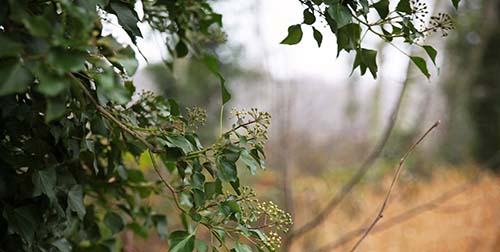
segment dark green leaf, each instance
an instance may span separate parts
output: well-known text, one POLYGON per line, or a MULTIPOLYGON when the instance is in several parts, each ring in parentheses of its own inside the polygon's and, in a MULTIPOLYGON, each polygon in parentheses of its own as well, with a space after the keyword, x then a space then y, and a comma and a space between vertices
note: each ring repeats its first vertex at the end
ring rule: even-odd
POLYGON ((316 28, 312 27, 313 31, 313 36, 316 41, 318 45, 318 47, 321 47, 322 41, 323 41, 323 37, 321 33, 322 32, 319 32, 316 28))
POLYGON ((8 225, 9 230, 20 235, 22 239, 31 244, 33 242, 35 234, 38 224, 38 220, 36 212, 36 207, 32 206, 25 206, 12 209, 7 209, 6 214, 8 225))
POLYGON ((454 9, 458 9, 459 4, 461 0, 452 0, 453 6, 456 8, 454 9))
POLYGON ((396 11, 402 12, 407 14, 411 14, 412 10, 410 4, 410 0, 400 0, 396 8, 396 11))
POLYGON ((23 92, 32 82, 33 78, 30 72, 16 59, 0 59, 0 96, 19 92, 23 92))
POLYGON ((281 44, 293 45, 298 43, 301 41, 303 34, 300 23, 296 25, 293 25, 288 28, 288 34, 286 38, 282 41, 281 40, 281 44))
POLYGON ((82 219, 85 215, 86 211, 83 202, 83 190, 81 186, 79 185, 74 185, 70 190, 68 193, 68 199, 67 197, 68 206, 72 211, 76 212, 79 218, 82 219))
POLYGON ((181 58, 185 57, 188 53, 189 51, 187 46, 181 39, 177 44, 175 49, 176 51, 177 57, 181 58))
POLYGON ((389 0, 380 0, 380 1, 374 4, 373 5, 373 6, 376 10, 381 18, 381 19, 385 19, 387 16, 389 12, 389 0))
POLYGON ((123 229, 125 225, 123 220, 121 216, 113 212, 108 211, 105 216, 104 219, 104 224, 111 230, 112 234, 115 234, 119 232, 123 229))
POLYGON ((243 149, 241 152, 240 157, 243 162, 249 170, 253 176, 254 174, 255 176, 257 169, 257 168, 259 165, 256 160, 252 157, 248 151, 249 150, 243 149))
POLYGON ((166 216, 162 215, 153 215, 152 218, 153 222, 155 226, 156 231, 160 237, 162 239, 166 239, 168 235, 167 224, 167 220, 166 216))
POLYGON ((316 17, 315 16, 309 9, 305 9, 303 13, 304 23, 310 25, 311 25, 316 21, 316 17))
POLYGON ((378 69, 377 65, 376 60, 377 51, 362 48, 362 49, 357 50, 357 52, 353 67, 353 71, 359 66, 361 71, 361 75, 364 75, 367 69, 369 69, 373 77, 376 78, 378 69))
POLYGON ((225 158, 219 157, 218 157, 216 161, 216 162, 218 169, 220 178, 224 181, 228 182, 232 182, 236 181, 237 177, 237 169, 235 163, 227 160, 225 158))
POLYGON ((430 74, 428 71, 426 62, 423 58, 416 56, 410 56, 410 57, 412 61, 420 70, 427 78, 430 78, 430 74))
POLYGON ((2 34, 0 34, 0 46, 1 44, 0 51, 0 58, 11 56, 11 57, 15 57, 19 55, 21 53, 22 49, 22 43, 19 43, 2 34))
POLYGON ((168 142, 168 146, 171 147, 175 147, 179 148, 183 150, 184 154, 186 154, 193 151, 193 147, 189 141, 184 137, 180 135, 176 135, 170 134, 171 135, 167 135, 166 138, 168 142))
POLYGON ((134 42, 137 37, 142 37, 141 31, 139 29, 137 25, 139 20, 136 14, 133 9, 133 7, 121 2, 112 2, 110 5, 111 8, 115 13, 118 19, 119 24, 121 25, 131 38, 134 42))
POLYGON ((428 55, 431 59, 434 65, 436 65, 435 59, 436 61, 437 52, 433 47, 428 45, 424 45, 423 47, 428 55))
POLYGON ((56 119, 58 119, 64 115, 66 111, 66 106, 65 101, 60 98, 59 99, 55 98, 51 98, 47 99, 47 105, 45 113, 45 120, 47 123, 52 121, 56 119))
POLYGON ((35 195, 35 197, 38 191, 39 192, 43 193, 48 196, 51 200, 55 199, 55 191, 54 191, 56 183, 56 172, 53 166, 42 170, 38 170, 32 174, 32 180, 34 187, 35 195))
POLYGON ((47 60, 49 64, 53 66, 55 70, 61 73, 66 72, 77 72, 83 69, 86 55, 84 52, 64 50, 64 49, 58 47, 50 50, 47 60))
POLYGON ((195 238, 194 234, 189 234, 188 232, 184 231, 175 231, 170 234, 170 235, 168 239, 169 247, 169 252, 192 252, 194 249, 195 238))
POLYGON ((69 252, 74 251, 71 249, 73 249, 71 244, 67 239, 63 238, 56 241, 52 242, 52 245, 58 249, 59 251, 60 252, 69 252))
POLYGON ((341 51, 344 50, 349 51, 357 49, 360 41, 361 33, 361 28, 358 24, 352 23, 345 26, 338 30, 337 35, 337 44, 338 46, 337 57, 341 51))
POLYGON ((216 58, 212 55, 208 54, 205 54, 203 61, 208 68, 212 73, 218 77, 221 85, 221 89, 222 105, 226 104, 231 98, 231 94, 230 93, 227 89, 225 85, 225 80, 221 74, 219 70, 218 62, 216 58))
POLYGON ((41 66, 37 73, 37 77, 39 81, 39 85, 36 88, 39 92, 45 95, 50 96, 55 96, 61 93, 65 89, 70 87, 71 83, 69 78, 61 75, 50 70, 43 66, 41 66))
POLYGON ((337 28, 339 29, 348 24, 352 23, 352 15, 350 11, 347 7, 340 3, 332 5, 328 9, 328 13, 331 18, 337 23, 337 28))
POLYGON ((112 64, 120 69, 125 71, 129 76, 132 76, 136 71, 138 67, 138 62, 135 56, 135 53, 133 49, 129 46, 128 46, 124 48, 119 49, 121 50, 116 51, 114 55, 106 58, 112 63, 112 64))

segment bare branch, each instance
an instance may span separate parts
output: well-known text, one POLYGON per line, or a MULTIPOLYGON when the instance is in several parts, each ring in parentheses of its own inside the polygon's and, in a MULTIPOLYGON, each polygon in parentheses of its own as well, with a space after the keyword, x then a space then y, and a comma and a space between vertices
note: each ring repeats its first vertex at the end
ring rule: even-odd
POLYGON ((400 161, 398 165, 384 200, 382 203, 381 207, 374 220, 355 244, 349 252, 354 252, 361 243, 375 226, 382 217, 383 219, 383 213, 386 208, 395 184, 399 177, 403 166, 405 162, 409 156, 414 150, 426 137, 432 130, 439 126, 440 121, 438 121, 428 129, 413 145, 411 145, 407 152, 403 156, 400 161))
MULTIPOLYGON (((376 226, 370 233, 377 233, 395 226, 403 222, 418 216, 426 212, 433 210, 437 208, 454 197, 468 190, 479 181, 476 177, 460 185, 455 187, 428 201, 422 204, 407 210, 394 217, 390 218, 376 226)), ((326 252, 338 248, 365 233, 369 229, 366 227, 360 227, 360 228, 349 231, 336 240, 321 247, 312 252, 326 252)))
POLYGON ((407 86, 407 82, 405 82, 400 92, 400 93, 391 113, 389 121, 381 137, 368 157, 364 161, 358 169, 355 174, 328 203, 324 209, 311 220, 302 226, 292 231, 288 234, 287 238, 292 242, 298 237, 302 236, 313 229, 324 221, 362 179, 368 170, 375 162, 378 158, 387 142, 396 123, 397 118, 402 102, 407 86))

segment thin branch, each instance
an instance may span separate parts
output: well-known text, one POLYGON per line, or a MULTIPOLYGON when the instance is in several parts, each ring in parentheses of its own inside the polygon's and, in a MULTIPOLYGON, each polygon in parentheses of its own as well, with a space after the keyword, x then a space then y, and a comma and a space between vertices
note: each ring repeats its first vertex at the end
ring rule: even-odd
MULTIPOLYGON (((473 179, 445 192, 438 196, 422 204, 407 210, 403 212, 398 215, 388 219, 375 227, 370 233, 377 233, 385 230, 395 226, 403 222, 418 216, 424 213, 435 209, 439 207, 446 202, 450 200, 454 197, 466 191, 478 182, 477 178, 473 179)), ((360 228, 350 231, 346 233, 342 236, 336 240, 321 247, 312 252, 323 252, 332 250, 344 245, 359 236, 366 232, 367 227, 360 227, 360 228)))
POLYGON ((72 74, 70 74, 70 77, 76 81, 80 86, 82 89, 84 93, 94 105, 99 113, 100 113, 105 117, 115 123, 121 129, 134 137, 146 146, 149 150, 154 152, 158 152, 159 150, 146 140, 142 135, 128 127, 118 119, 114 117, 111 113, 101 106, 93 96, 84 84, 76 77, 72 74))
POLYGON ((383 217, 383 213, 386 208, 390 198, 393 189, 396 182, 399 178, 402 168, 405 162, 409 156, 415 149, 426 137, 432 130, 439 126, 440 121, 438 121, 434 124, 411 146, 401 159, 397 167, 397 168, 385 197, 384 201, 382 203, 381 207, 374 220, 359 239, 354 245, 350 251, 350 252, 354 252, 366 237, 379 221, 383 217))
POLYGON ((402 102, 407 87, 407 83, 405 83, 401 90, 397 101, 391 113, 389 121, 381 137, 368 157, 364 161, 358 169, 355 174, 328 203, 326 207, 310 221, 289 233, 288 238, 292 242, 298 237, 302 236, 313 229, 324 221, 352 190, 361 180, 372 165, 373 165, 380 155, 386 144, 396 123, 397 118, 402 102))
POLYGON ((177 194, 174 188, 162 175, 153 153, 151 150, 148 150, 149 155, 152 162, 153 167, 155 171, 164 185, 168 188, 171 193, 177 208, 182 212, 184 212, 184 211, 181 207, 179 201, 177 197, 177 194))

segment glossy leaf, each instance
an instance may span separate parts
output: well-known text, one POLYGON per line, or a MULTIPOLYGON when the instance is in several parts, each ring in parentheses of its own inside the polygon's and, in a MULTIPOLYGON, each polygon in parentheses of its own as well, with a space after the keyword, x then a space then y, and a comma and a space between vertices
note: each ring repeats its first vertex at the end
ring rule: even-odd
POLYGON ((74 185, 69 191, 67 200, 68 206, 72 211, 76 212, 79 218, 81 219, 85 216, 86 210, 83 203, 83 190, 81 186, 79 185, 74 185))
POLYGON ((336 21, 337 27, 339 29, 351 23, 352 23, 352 15, 350 11, 347 7, 340 3, 332 5, 328 9, 328 13, 331 18, 336 21))
POLYGON ((322 47, 321 46, 323 40, 323 36, 320 31, 319 32, 316 28, 312 27, 313 31, 313 36, 316 41, 318 45, 318 47, 322 47))
POLYGON ((303 34, 300 23, 296 25, 293 25, 288 28, 288 33, 287 37, 280 42, 281 44, 292 45, 299 43, 301 41, 303 34))
POLYGON ((433 47, 428 45, 424 45, 423 47, 426 52, 431 59, 434 65, 436 65, 436 60, 437 52, 433 47))
POLYGON ((195 242, 195 236, 185 231, 174 231, 174 232, 170 234, 168 239, 169 247, 169 252, 192 252, 194 248, 195 242))
POLYGON ((430 74, 428 71, 427 65, 425 60, 423 58, 416 56, 412 56, 410 57, 412 61, 419 69, 427 78, 430 78, 430 74))
POLYGON ((30 72, 16 59, 0 59, 0 96, 15 93, 24 91, 30 85, 33 78, 30 72))

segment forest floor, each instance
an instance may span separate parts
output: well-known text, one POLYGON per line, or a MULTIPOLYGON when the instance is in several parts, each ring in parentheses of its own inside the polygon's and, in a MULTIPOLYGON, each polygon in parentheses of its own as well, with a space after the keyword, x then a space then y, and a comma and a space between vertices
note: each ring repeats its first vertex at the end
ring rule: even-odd
MULTIPOLYGON (((471 174, 465 174, 454 169, 441 169, 433 173, 432 178, 426 180, 403 177, 393 192, 393 196, 379 223, 361 244, 357 251, 378 251, 382 252, 399 251, 409 252, 414 251, 450 251, 457 252, 466 251, 489 252, 500 251, 500 177, 482 174, 476 183, 470 183, 471 174)), ((344 202, 341 207, 331 214, 323 224, 309 233, 294 244, 293 251, 349 251, 360 235, 349 236, 349 231, 368 226, 375 216, 382 202, 392 176, 387 176, 382 183, 364 183, 344 202), (342 238, 353 238, 340 245, 342 238)), ((314 217, 327 201, 322 199, 329 198, 339 188, 333 188, 327 183, 319 183, 314 178, 300 178, 295 184, 300 188, 295 188, 295 222, 299 227, 307 219, 314 217)))

